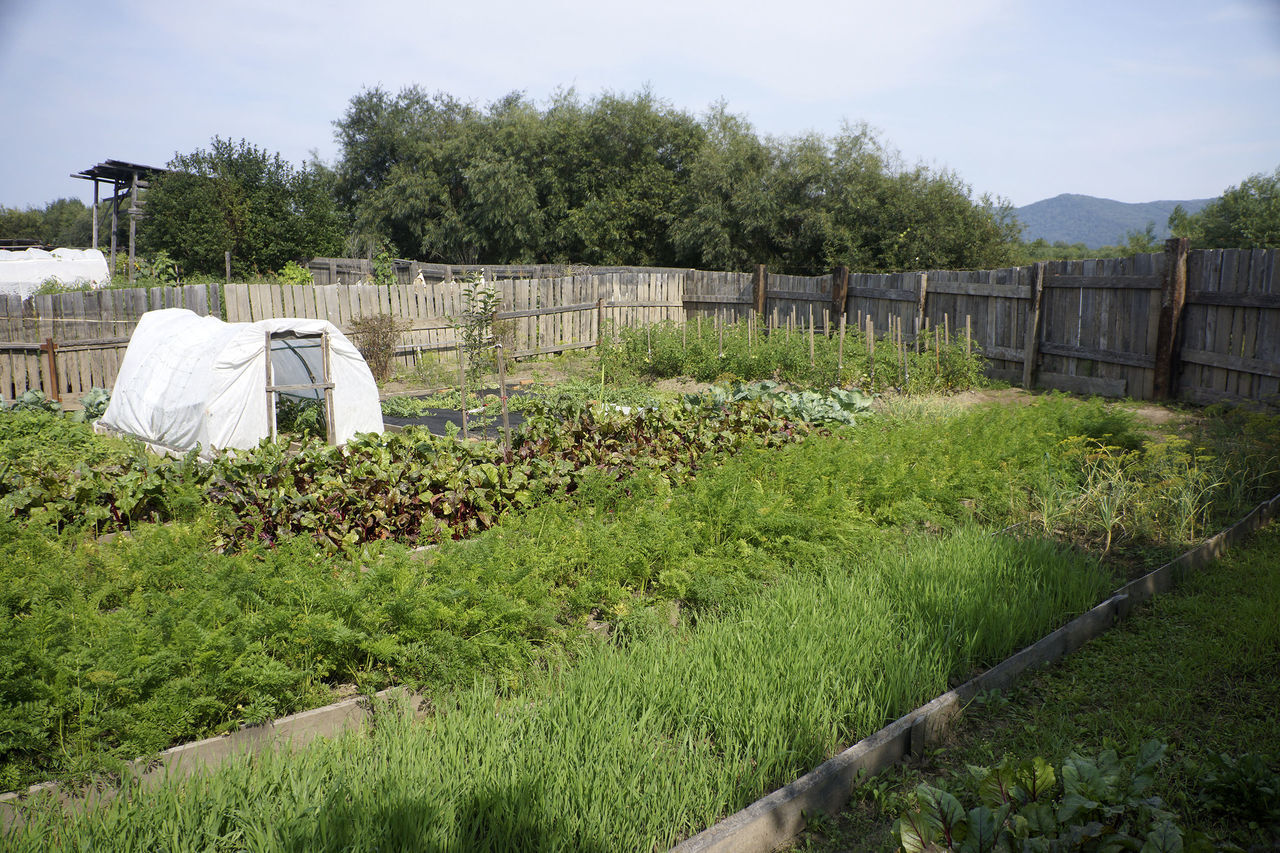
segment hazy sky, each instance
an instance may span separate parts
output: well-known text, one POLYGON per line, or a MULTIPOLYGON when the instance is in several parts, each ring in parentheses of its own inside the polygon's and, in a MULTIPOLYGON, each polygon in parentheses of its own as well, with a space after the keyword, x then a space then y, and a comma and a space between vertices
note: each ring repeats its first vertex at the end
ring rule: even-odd
POLYGON ((1280 0, 1049 2, 1002 0, 787 0, 646 0, 618 4, 602 0, 489 0, 330 2, 326 0, 76 0, 0 0, 0 205, 39 205, 65 195, 91 199, 91 184, 67 176, 108 158, 158 165, 220 137, 242 138, 299 163, 313 151, 330 164, 337 158, 332 124, 361 89, 378 85, 393 93, 413 84, 485 105, 514 90, 541 102, 558 89, 572 87, 586 99, 605 90, 627 94, 645 86, 677 107, 701 114, 719 98, 764 134, 834 133, 846 121, 868 123, 908 161, 953 169, 978 193, 992 193, 1020 205, 1068 191, 1132 202, 1215 196, 1244 177, 1280 167, 1280 0))

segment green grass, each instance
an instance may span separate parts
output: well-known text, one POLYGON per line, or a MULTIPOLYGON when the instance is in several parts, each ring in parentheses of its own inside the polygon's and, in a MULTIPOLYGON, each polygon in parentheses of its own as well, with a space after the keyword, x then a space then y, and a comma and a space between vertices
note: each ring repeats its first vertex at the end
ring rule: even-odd
POLYGON ((348 736, 298 754, 267 754, 200 779, 121 799, 70 821, 55 814, 38 815, 10 845, 71 848, 107 844, 116 849, 149 849, 175 837, 192 850, 244 845, 258 850, 353 849, 651 850, 663 848, 763 794, 937 693, 979 663, 989 663, 1092 603, 1110 583, 1092 560, 1045 543, 994 537, 969 526, 944 539, 918 539, 888 547, 831 552, 809 575, 786 579, 723 618, 706 620, 694 630, 662 631, 626 644, 601 646, 567 669, 556 669, 500 700, 490 684, 437 701, 435 713, 420 724, 389 714, 370 733, 348 736))
MULTIPOLYGON (((1181 827, 1208 833, 1217 849, 1232 843, 1243 846, 1280 843, 1280 826, 1247 811, 1235 815, 1206 805, 1199 796, 1214 755, 1269 755, 1273 773, 1280 773, 1280 733, 1275 710, 1280 704, 1280 529, 1273 525, 1246 546, 1188 579, 1180 588, 1139 609, 1131 619, 1050 669, 1027 677, 1008 693, 988 695, 969 707, 954 738, 924 765, 893 773, 862 787, 846 812, 797 845, 806 850, 893 850, 889 828, 904 795, 922 778, 945 780, 964 775, 966 765, 991 765, 1008 755, 1026 758, 1039 755, 1056 764, 1073 751, 1091 755, 1109 747, 1130 755, 1147 739, 1167 743, 1171 751, 1153 790, 1178 814, 1181 827)), ((1257 791, 1237 791, 1241 803, 1257 791)), ((1273 796, 1273 805, 1280 810, 1280 797, 1273 796)))

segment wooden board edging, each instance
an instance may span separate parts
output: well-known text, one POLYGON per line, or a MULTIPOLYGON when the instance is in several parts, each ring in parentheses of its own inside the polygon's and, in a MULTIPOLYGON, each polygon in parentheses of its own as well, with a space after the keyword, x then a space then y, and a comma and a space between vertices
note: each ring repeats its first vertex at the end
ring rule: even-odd
MULTIPOLYGON (((145 788, 170 779, 181 779, 201 770, 214 768, 237 756, 257 753, 275 746, 301 746, 320 737, 330 737, 364 725, 373 715, 372 704, 367 696, 357 696, 319 708, 304 711, 253 726, 248 726, 231 733, 175 746, 154 756, 135 759, 125 766, 145 788)), ((21 823, 23 801, 39 795, 52 795, 60 799, 63 809, 71 812, 109 802, 116 794, 116 788, 65 789, 59 782, 44 782, 19 791, 0 794, 0 831, 21 823)), ((391 700, 405 694, 416 711, 420 698, 401 687, 394 687, 375 693, 375 699, 391 700)))

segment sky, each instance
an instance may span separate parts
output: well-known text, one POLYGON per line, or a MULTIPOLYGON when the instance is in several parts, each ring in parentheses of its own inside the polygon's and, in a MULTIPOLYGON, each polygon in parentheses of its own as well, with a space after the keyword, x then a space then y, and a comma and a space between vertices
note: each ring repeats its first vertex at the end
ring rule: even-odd
POLYGON ((0 0, 0 206, 40 206, 61 196, 92 200, 92 184, 68 176, 109 158, 158 166, 215 138, 243 139, 299 164, 314 154, 331 166, 340 155, 333 131, 352 97, 373 86, 395 93, 412 84, 484 106, 515 90, 540 103, 570 87, 585 99, 606 92, 629 94, 644 88, 676 108, 701 116, 718 100, 764 135, 835 134, 847 123, 866 123, 909 164, 956 172, 973 190, 1024 205, 1065 192, 1130 202, 1215 197, 1250 175, 1280 168, 1280 0, 1120 0, 1061 2, 1022 0, 792 0, 764 3, 757 0, 468 0, 332 2, 328 0, 0 0))

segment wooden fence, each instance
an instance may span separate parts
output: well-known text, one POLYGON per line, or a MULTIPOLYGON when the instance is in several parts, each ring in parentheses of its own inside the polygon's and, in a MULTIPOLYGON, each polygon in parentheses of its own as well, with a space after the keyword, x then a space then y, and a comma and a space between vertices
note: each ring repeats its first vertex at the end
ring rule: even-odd
MULTIPOLYGON (((1123 259, 1057 262, 999 270, 853 274, 843 269, 812 277, 769 274, 762 266, 750 273, 673 269, 564 267, 485 267, 487 276, 513 275, 497 282, 502 298, 499 314, 517 358, 596 345, 602 328, 714 319, 730 322, 751 318, 777 327, 792 324, 830 332, 842 312, 849 326, 880 335, 894 330, 908 340, 938 328, 969 339, 987 358, 989 375, 1025 385, 1143 399, 1179 398, 1201 403, 1229 400, 1280 404, 1280 290, 1276 250, 1186 251, 1185 242, 1171 241, 1164 252, 1123 259)), ((327 319, 346 332, 359 317, 382 313, 398 316, 407 326, 397 360, 408 366, 424 352, 454 349, 458 340, 454 325, 464 312, 464 287, 451 279, 471 267, 397 262, 399 285, 387 286, 324 283, 308 286, 235 284, 73 293, 29 298, 0 297, 0 395, 10 399, 33 387, 74 400, 93 386, 110 386, 132 328, 145 310, 179 306, 237 322, 289 316, 327 319)), ((337 279, 366 269, 368 262, 321 258, 311 264, 337 279)))

